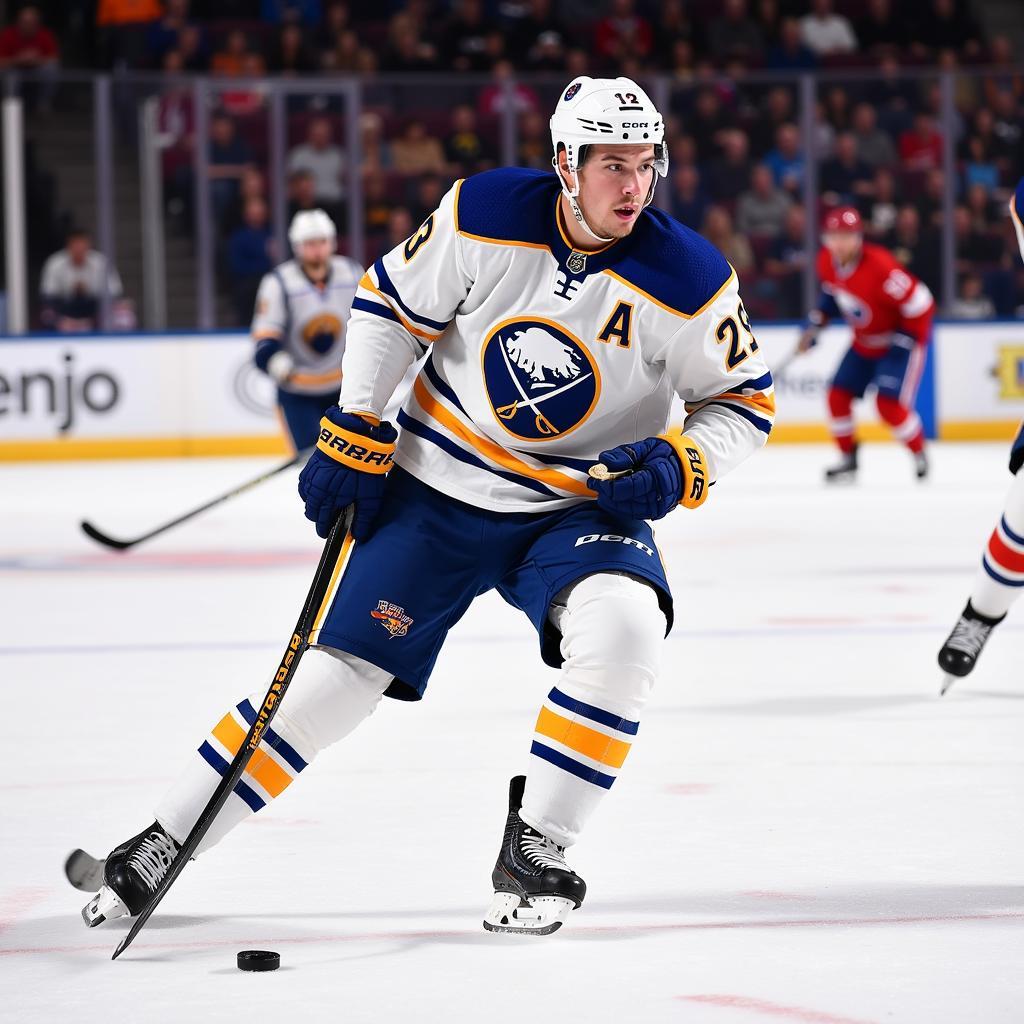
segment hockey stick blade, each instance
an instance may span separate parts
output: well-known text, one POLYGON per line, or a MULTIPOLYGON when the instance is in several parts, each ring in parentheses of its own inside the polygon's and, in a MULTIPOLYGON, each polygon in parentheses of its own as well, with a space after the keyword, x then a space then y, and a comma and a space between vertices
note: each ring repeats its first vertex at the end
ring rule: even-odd
POLYGON ((105 860, 94 858, 84 850, 76 849, 69 854, 64 865, 65 875, 69 883, 75 888, 83 892, 94 893, 103 885, 103 875, 105 860))
POLYGON ((93 540, 106 547, 119 551, 124 551, 165 532, 226 501, 251 489, 284 471, 303 462, 310 450, 303 450, 293 457, 254 478, 239 485, 227 492, 139 536, 129 540, 119 540, 108 535, 84 519, 80 524, 82 531, 93 540))
POLYGON ((286 695, 295 671, 307 647, 315 618, 328 592, 335 567, 352 541, 349 532, 354 514, 354 506, 350 506, 335 522, 328 537, 298 620, 261 707, 246 736, 221 780, 178 851, 177 855, 128 932, 112 955, 114 961, 130 945, 193 855, 242 775, 286 695))

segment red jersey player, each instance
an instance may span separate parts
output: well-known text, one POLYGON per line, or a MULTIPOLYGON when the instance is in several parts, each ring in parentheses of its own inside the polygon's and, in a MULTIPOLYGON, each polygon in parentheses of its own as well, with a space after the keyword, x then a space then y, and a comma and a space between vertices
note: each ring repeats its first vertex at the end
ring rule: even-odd
POLYGON ((935 304, 930 290, 881 246, 864 242, 860 215, 853 207, 840 207, 827 213, 823 227, 822 246, 817 258, 817 271, 822 290, 818 307, 810 313, 797 350, 802 353, 815 344, 818 331, 833 317, 841 315, 853 329, 853 341, 840 364, 828 392, 830 429, 842 455, 839 463, 825 472, 827 481, 852 480, 857 472, 857 449, 852 404, 873 383, 877 389, 876 402, 880 416, 913 454, 917 478, 924 479, 928 472, 922 424, 914 406, 930 336, 935 304))

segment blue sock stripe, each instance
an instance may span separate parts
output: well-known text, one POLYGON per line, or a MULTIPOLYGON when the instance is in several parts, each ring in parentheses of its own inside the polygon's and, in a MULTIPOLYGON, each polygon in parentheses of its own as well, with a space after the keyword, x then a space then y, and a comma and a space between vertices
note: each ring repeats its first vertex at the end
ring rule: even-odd
POLYGON ((553 703, 565 709, 599 723, 630 735, 637 735, 639 723, 625 719, 599 708, 570 697, 554 687, 549 693, 548 698, 553 703))
MULTIPOLYGON (((296 772, 300 772, 308 765, 288 742, 272 729, 266 729, 261 740, 276 751, 289 765, 296 772)), ((256 711, 248 700, 243 700, 236 707, 251 728, 256 719, 256 711)))
POLYGON ((1024 579, 1020 580, 1012 580, 1005 577, 998 573, 990 564, 987 557, 983 556, 982 564, 987 574, 994 580, 1002 585, 1013 588, 1017 588, 1024 587, 1024 579))
POLYGON ((569 757, 535 740, 532 744, 530 753, 587 782, 605 789, 610 789, 615 780, 613 776, 600 772, 569 757))
MULTIPOLYGON (((198 751, 211 767, 223 777, 227 772, 229 765, 213 748, 205 739, 198 751)), ((239 781, 234 788, 234 792, 249 806, 252 811, 257 812, 265 806, 265 801, 243 782, 239 781)))
POLYGON ((1024 545, 1024 537, 1014 533, 1008 525, 1005 516, 1001 516, 1001 526, 1004 532, 1009 539, 1016 544, 1020 545, 1024 545))

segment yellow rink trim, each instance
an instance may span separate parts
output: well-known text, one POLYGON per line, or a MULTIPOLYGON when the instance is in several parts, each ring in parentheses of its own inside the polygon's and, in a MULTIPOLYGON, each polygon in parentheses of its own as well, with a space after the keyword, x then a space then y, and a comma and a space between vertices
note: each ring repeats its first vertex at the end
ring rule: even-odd
POLYGON ((961 441, 1011 441, 1020 427, 1020 419, 1012 420, 968 421, 948 421, 939 425, 939 436, 940 440, 961 441))
MULTIPOLYGON (((292 781, 292 777, 263 751, 258 749, 252 756, 244 772, 255 780, 271 797, 276 798, 292 781)), ((212 731, 214 738, 234 757, 248 733, 241 728, 230 713, 227 713, 212 731)))
POLYGON ((150 437, 114 438, 57 438, 49 440, 0 441, 0 462, 129 458, 172 458, 194 456, 289 455, 289 449, 282 437, 274 435, 215 435, 211 436, 175 438, 150 437))
POLYGON ((596 761, 615 768, 621 768, 632 744, 609 737, 605 734, 576 722, 571 721, 542 706, 535 728, 536 732, 596 761))
MULTIPOLYGON (((832 441, 832 436, 827 426, 823 423, 776 424, 773 428, 768 443, 824 443, 832 441)), ((887 426, 877 423, 857 424, 856 435, 858 441, 876 442, 893 440, 893 434, 887 426)))

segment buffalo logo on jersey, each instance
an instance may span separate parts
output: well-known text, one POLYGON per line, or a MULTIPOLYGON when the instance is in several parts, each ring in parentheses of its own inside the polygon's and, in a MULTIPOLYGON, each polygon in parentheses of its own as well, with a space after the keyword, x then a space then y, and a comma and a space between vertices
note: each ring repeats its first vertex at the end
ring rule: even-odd
POLYGON ((585 422, 596 404, 600 391, 600 377, 596 364, 583 344, 564 328, 550 320, 535 317, 512 319, 499 324, 489 332, 482 349, 482 370, 486 392, 496 419, 508 433, 523 441, 542 441, 565 435, 585 422))
POLYGON ((317 355, 324 355, 331 349, 340 336, 342 329, 341 319, 330 313, 322 313, 313 317, 303 326, 302 335, 303 340, 317 355))
POLYGON ((414 620, 406 614, 404 608, 384 600, 379 600, 377 609, 371 610, 371 616, 381 622, 392 638, 405 636, 414 620))

